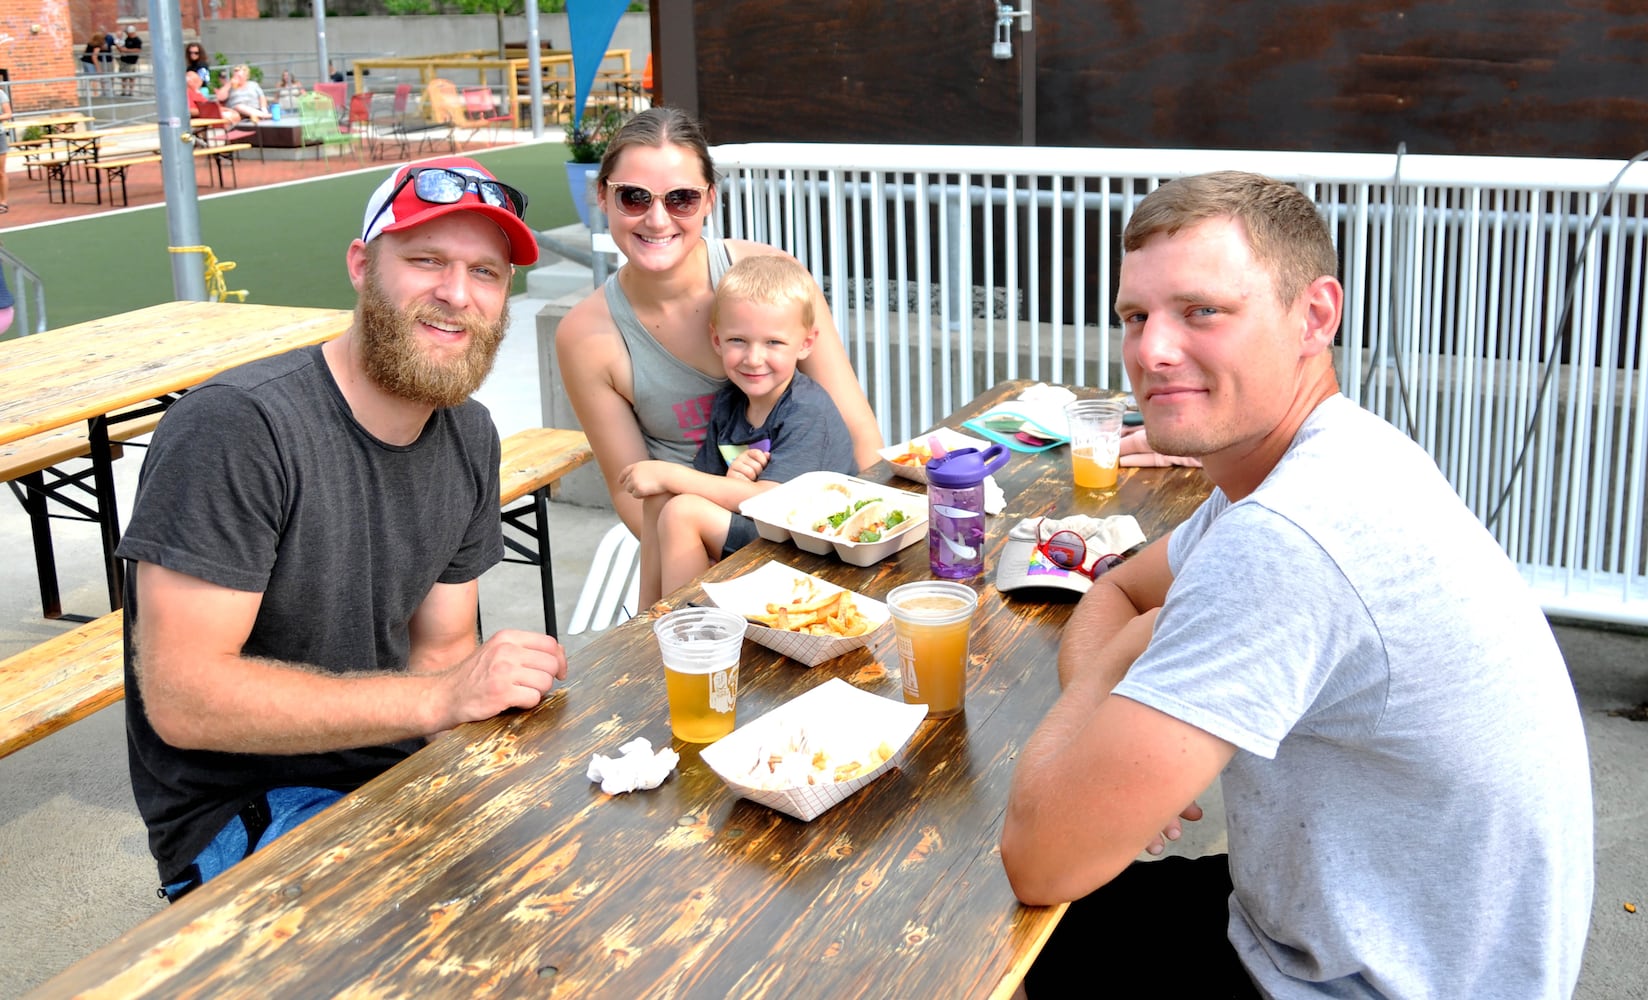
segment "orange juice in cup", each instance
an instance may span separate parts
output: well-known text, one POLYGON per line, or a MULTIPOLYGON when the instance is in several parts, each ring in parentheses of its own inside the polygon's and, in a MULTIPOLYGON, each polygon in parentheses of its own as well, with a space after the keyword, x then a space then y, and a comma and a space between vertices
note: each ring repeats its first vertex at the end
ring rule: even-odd
POLYGON ((978 594, 966 585, 944 581, 920 581, 895 588, 888 596, 887 603, 893 619, 902 672, 904 701, 908 704, 927 704, 929 718, 943 718, 957 714, 963 709, 966 680, 966 667, 972 619, 978 603, 978 594))
POLYGON ((1119 397, 1078 400, 1067 405, 1065 411, 1070 427, 1070 440, 1074 483, 1079 488, 1114 490, 1118 481, 1119 454, 1124 404, 1119 397))
POLYGON ((1105 450, 1090 445, 1089 447, 1072 447, 1072 458, 1075 485, 1083 488, 1110 489, 1117 486, 1119 454, 1118 450, 1105 450))

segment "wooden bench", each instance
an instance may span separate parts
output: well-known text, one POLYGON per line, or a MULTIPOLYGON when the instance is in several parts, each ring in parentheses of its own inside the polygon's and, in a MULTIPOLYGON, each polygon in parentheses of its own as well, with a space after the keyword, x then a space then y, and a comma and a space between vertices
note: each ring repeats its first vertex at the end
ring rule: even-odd
MULTIPOLYGON (((58 467, 70 461, 89 457, 90 443, 87 430, 82 426, 40 433, 0 446, 0 482, 8 483, 30 519, 43 615, 48 618, 62 617, 50 523, 52 517, 97 521, 99 517, 91 467, 68 472, 58 467), (69 512, 53 514, 49 506, 54 503, 69 512)), ((117 445, 152 431, 162 415, 151 403, 116 414, 108 423, 113 458, 119 458, 123 452, 117 445)))
POLYGON ((500 463, 500 515, 506 531, 503 542, 516 556, 504 560, 539 567, 545 630, 550 636, 558 636, 556 619, 548 520, 549 489, 565 475, 594 458, 586 437, 581 431, 550 428, 528 428, 503 439, 500 463))
POLYGON ((238 189, 238 177, 235 167, 235 154, 241 151, 252 149, 252 144, 244 142, 231 142, 213 146, 197 146, 192 153, 196 159, 209 158, 209 162, 215 165, 218 181, 217 187, 225 187, 224 166, 228 165, 230 172, 235 181, 234 186, 238 189))
POLYGON ((110 192, 109 203, 114 205, 114 182, 119 179, 121 191, 121 206, 129 205, 129 199, 127 195, 127 169, 132 166, 151 163, 160 163, 162 158, 158 153, 153 153, 115 159, 92 161, 85 165, 94 182, 98 204, 102 203, 102 192, 103 180, 106 176, 110 192))
POLYGON ((20 139, 11 141, 8 146, 12 152, 19 154, 23 157, 26 175, 30 180, 35 179, 34 171, 37 161, 49 155, 52 145, 51 139, 43 136, 35 139, 20 139))
POLYGON ((10 754, 123 699, 123 613, 117 610, 0 661, 0 758, 10 754))

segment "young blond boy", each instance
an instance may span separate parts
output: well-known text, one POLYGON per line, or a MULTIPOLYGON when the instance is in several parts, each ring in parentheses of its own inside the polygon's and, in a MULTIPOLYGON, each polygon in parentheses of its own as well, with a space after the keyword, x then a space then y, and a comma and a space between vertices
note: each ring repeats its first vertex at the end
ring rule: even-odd
POLYGON ((809 273, 792 257, 762 254, 737 261, 718 285, 711 315, 712 344, 721 357, 729 383, 716 395, 707 432, 690 468, 657 459, 631 464, 619 477, 624 490, 643 500, 640 597, 643 607, 690 581, 720 559, 758 537, 752 520, 735 512, 744 500, 803 473, 823 470, 857 474, 853 445, 844 422, 827 393, 795 366, 809 354, 818 334, 813 311, 814 283, 809 273))

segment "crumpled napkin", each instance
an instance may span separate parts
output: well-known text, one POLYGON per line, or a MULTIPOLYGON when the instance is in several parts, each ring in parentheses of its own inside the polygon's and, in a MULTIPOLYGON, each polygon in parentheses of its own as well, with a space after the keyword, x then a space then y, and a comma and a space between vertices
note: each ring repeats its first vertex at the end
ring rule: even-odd
POLYGON ((641 736, 619 747, 620 756, 615 758, 599 754, 593 755, 587 774, 590 781, 600 783, 603 792, 613 794, 652 789, 661 784, 675 768, 679 761, 679 754, 668 746, 654 753, 650 741, 641 736))
POLYGON ((1201 467, 1202 463, 1198 459, 1190 457, 1162 455, 1151 450, 1142 432, 1143 426, 1125 428, 1121 439, 1119 463, 1121 467, 1167 467, 1172 466, 1201 467))

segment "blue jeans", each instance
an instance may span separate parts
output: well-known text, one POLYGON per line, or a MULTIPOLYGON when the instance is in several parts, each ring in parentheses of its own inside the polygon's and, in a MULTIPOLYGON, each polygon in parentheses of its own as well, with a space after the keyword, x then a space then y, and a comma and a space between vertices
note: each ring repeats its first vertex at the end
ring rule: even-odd
POLYGON ((330 789, 310 787, 284 787, 272 789, 243 808, 240 814, 231 819, 201 852, 179 880, 162 886, 159 893, 170 902, 175 902, 184 895, 218 875, 259 848, 266 845, 337 801, 344 793, 330 789))

